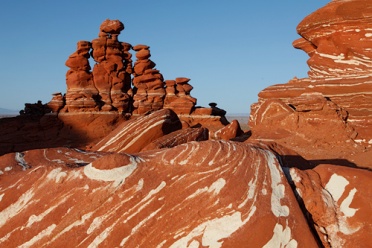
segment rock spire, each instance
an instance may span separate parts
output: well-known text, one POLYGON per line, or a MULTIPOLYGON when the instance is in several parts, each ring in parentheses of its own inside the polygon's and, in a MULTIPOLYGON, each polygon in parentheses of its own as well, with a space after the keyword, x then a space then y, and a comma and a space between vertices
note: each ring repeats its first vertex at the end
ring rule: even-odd
POLYGON ((155 68, 156 64, 150 59, 151 55, 149 46, 141 44, 134 46, 128 43, 119 41, 118 37, 124 29, 124 24, 118 20, 111 20, 107 19, 101 24, 98 37, 91 41, 79 41, 75 52, 69 56, 65 64, 69 69, 66 76, 67 91, 65 95, 56 92, 47 106, 54 112, 77 112, 98 111, 102 112, 111 111, 130 114, 144 114, 165 108, 171 109, 178 114, 190 114, 194 111, 197 100, 189 95, 193 87, 188 83, 190 79, 182 77, 171 80, 165 80, 159 70, 155 68), (135 53, 136 61, 132 61, 132 52, 135 53), (95 63, 93 67, 89 64, 93 59, 95 63))

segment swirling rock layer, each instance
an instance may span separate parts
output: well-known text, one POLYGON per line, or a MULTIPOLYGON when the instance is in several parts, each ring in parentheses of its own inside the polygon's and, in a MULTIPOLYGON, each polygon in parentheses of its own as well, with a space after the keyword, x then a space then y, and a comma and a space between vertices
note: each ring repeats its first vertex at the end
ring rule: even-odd
POLYGON ((323 164, 318 166, 312 170, 303 171, 293 168, 290 171, 298 193, 303 201, 306 208, 309 212, 315 227, 322 242, 325 247, 367 247, 370 242, 370 236, 365 234, 372 232, 372 220, 370 212, 371 206, 370 200, 372 196, 372 193, 368 185, 372 176, 372 172, 332 165, 323 164))
MULTIPOLYGON (((357 160, 352 154, 369 152, 371 155, 372 137, 372 56, 370 48, 372 44, 372 6, 369 0, 351 0, 349 1, 333 1, 305 18, 297 27, 297 31, 302 37, 294 42, 294 46, 305 51, 309 56, 308 64, 310 68, 309 78, 299 79, 295 78, 286 84, 273 85, 260 92, 258 102, 252 105, 249 125, 252 131, 252 137, 258 139, 273 140, 295 150, 303 156, 311 159, 320 158, 327 159, 343 157, 358 165, 357 160)), ((363 163, 362 167, 372 167, 372 163, 360 161, 363 163)))
MULTIPOLYGON (((4 170, 5 176, 2 180, 0 214, 0 244, 5 247, 21 246, 26 247, 58 246, 62 244, 67 244, 74 247, 143 247, 196 247, 200 246, 213 247, 245 247, 249 244, 255 247, 316 247, 317 245, 280 166, 273 153, 253 146, 232 142, 207 141, 203 142, 192 142, 169 149, 165 149, 154 152, 146 152, 135 155, 117 154, 88 153, 76 150, 51 149, 30 151, 23 154, 23 160, 30 168, 25 171, 10 169, 4 170), (87 165, 76 168, 66 168, 68 161, 87 165), (65 154, 63 159, 58 154, 65 154)), ((19 159, 14 155, 13 163, 18 163, 19 159)))

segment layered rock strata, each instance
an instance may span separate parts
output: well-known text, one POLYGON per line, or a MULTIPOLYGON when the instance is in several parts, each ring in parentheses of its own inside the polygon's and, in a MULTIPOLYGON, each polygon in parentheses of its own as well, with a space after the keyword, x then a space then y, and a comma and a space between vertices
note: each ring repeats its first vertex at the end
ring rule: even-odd
POLYGON ((77 45, 77 51, 70 55, 65 64, 70 68, 66 75, 67 91, 65 95, 58 93, 53 94, 53 98, 48 104, 52 112, 101 112, 116 111, 123 114, 132 115, 141 115, 165 108, 171 109, 177 113, 189 115, 195 110, 196 100, 189 94, 193 87, 188 83, 190 79, 182 77, 171 80, 164 80, 163 75, 155 68, 156 64, 151 59, 150 47, 142 44, 134 46, 126 42, 119 42, 118 37, 125 26, 118 20, 111 20, 107 19, 100 25, 99 37, 91 41, 79 41, 77 45), (131 50, 135 51, 136 61, 132 60, 131 50), (95 63, 92 70, 89 61, 91 57, 95 63))
POLYGON ((274 154, 253 146, 231 142, 213 141, 192 142, 171 148, 130 155, 121 153, 105 154, 97 152, 85 152, 62 148, 37 150, 0 157, 2 176, 0 215, 0 244, 5 247, 22 246, 26 247, 59 246, 67 243, 74 247, 200 247, 244 247, 248 244, 254 247, 316 247, 317 244, 309 228, 292 191, 274 154), (23 171, 18 164, 23 164, 30 168, 23 171), (4 158, 10 166, 5 168, 4 158))
POLYGON ((311 219, 324 247, 367 247, 370 243, 370 237, 365 233, 371 233, 372 229, 371 205, 370 200, 372 196, 372 192, 368 186, 371 180, 372 172, 339 166, 324 164, 310 170, 302 171, 295 168, 290 169, 290 173, 296 187, 297 193, 302 200, 311 217, 311 219))
MULTIPOLYGON (((98 41, 92 42, 93 57, 97 60, 97 67, 106 70, 102 75, 111 84, 96 86, 94 77, 80 83, 92 84, 98 92, 71 90, 66 98, 61 94, 55 94, 48 107, 54 111, 60 111, 58 115, 41 115, 34 118, 2 119, 5 128, 0 129, 0 147, 8 152, 0 158, 0 245, 6 247, 25 247, 62 246, 67 243, 73 247, 245 247, 322 247, 369 247, 372 226, 370 197, 371 157, 370 100, 369 37, 371 5, 366 1, 358 0, 340 1, 334 1, 306 18, 297 28, 303 37, 294 43, 295 47, 303 49, 311 56, 309 78, 292 80, 287 84, 271 86, 259 93, 259 102, 253 105, 250 120, 252 137, 244 136, 238 122, 233 120, 228 126, 221 123, 225 112, 212 103, 209 108, 196 108, 190 93, 189 79, 164 80, 153 62, 149 63, 150 52, 148 46, 142 45, 134 47, 138 61, 146 61, 132 65, 129 43, 117 42, 117 36, 124 27, 118 22, 108 20, 102 24, 98 41), (130 82, 130 74, 137 80, 134 89, 123 87, 130 82), (117 93, 119 89, 129 97, 116 102, 117 93), (128 121, 119 112, 138 113, 128 121), (162 109, 156 110, 161 98, 165 98, 162 109), (204 118, 207 125, 201 126, 198 118, 204 118), (56 148, 35 149, 41 146, 56 148), (134 98, 139 91, 142 98, 134 98), (22 152, 8 153, 16 149, 22 152), (160 88, 151 88, 152 83, 160 88), (219 125, 210 125, 218 120, 219 125)), ((83 42, 69 60, 70 75, 89 73, 84 66, 88 56, 83 42)), ((72 84, 71 89, 78 89, 72 84)))
POLYGON ((149 115, 132 119, 121 124, 110 134, 93 146, 91 150, 111 152, 122 152, 133 153, 141 151, 143 147, 155 140, 165 135, 182 128, 181 122, 175 113, 168 109, 162 109, 149 115))
MULTIPOLYGON (((327 142, 334 146, 346 142, 364 147, 371 147, 372 143, 372 56, 371 52, 372 38, 370 31, 372 27, 372 7, 369 0, 354 0, 352 1, 333 1, 307 17, 298 25, 297 30, 302 37, 294 42, 295 47, 303 50, 310 56, 308 63, 310 69, 308 78, 300 79, 294 78, 286 84, 282 84, 271 86, 260 92, 258 102, 252 105, 249 125, 252 131, 253 137, 266 139, 277 140, 297 137, 297 142, 322 145, 327 142)), ((297 143, 293 146, 302 146, 297 143)))
POLYGON ((134 77, 133 80, 134 90, 135 94, 133 98, 133 114, 144 114, 151 111, 158 110, 163 108, 165 92, 164 86, 165 86, 163 77, 159 70, 154 69, 156 65, 151 59, 150 61, 151 54, 148 46, 144 45, 138 45, 133 47, 133 50, 136 51, 136 56, 137 60, 134 64, 133 73, 134 77))
POLYGON ((188 78, 180 77, 173 80, 166 80, 166 94, 164 102, 164 107, 169 108, 173 110, 179 114, 191 114, 194 110, 197 101, 195 98, 191 97, 190 93, 193 88, 189 83, 190 79, 188 78))
POLYGON ((302 79, 294 78, 286 84, 273 85, 260 92, 258 102, 252 105, 249 125, 253 136, 246 142, 256 142, 259 146, 276 152, 282 163, 292 167, 287 174, 306 215, 310 226, 313 226, 321 243, 320 247, 370 247, 369 234, 372 228, 370 214, 371 205, 369 200, 371 196, 370 183, 372 163, 370 159, 372 155, 372 56, 370 48, 372 44, 372 4, 366 0, 353 0, 343 1, 337 0, 330 3, 308 16, 298 25, 297 31, 303 37, 293 42, 294 47, 305 51, 309 56, 309 77, 302 79))
POLYGON ((113 107, 120 112, 127 112, 129 105, 129 98, 128 91, 131 87, 130 81, 128 81, 128 72, 126 72, 128 61, 126 61, 124 57, 128 58, 128 46, 124 47, 122 43, 118 40, 118 36, 125 26, 118 20, 106 20, 101 24, 100 29, 99 37, 92 41, 92 56, 96 63, 94 66, 93 71, 94 83, 99 92, 98 102, 101 104, 100 108, 105 111, 110 111, 113 107))
POLYGON ((86 41, 79 41, 77 44, 77 50, 72 54, 71 54, 66 62, 66 66, 70 68, 66 74, 66 80, 67 90, 65 98, 66 106, 65 110, 76 111, 95 110, 97 105, 94 98, 98 95, 98 91, 94 83, 90 65, 88 60, 90 56, 89 53, 92 46, 90 42, 86 41))

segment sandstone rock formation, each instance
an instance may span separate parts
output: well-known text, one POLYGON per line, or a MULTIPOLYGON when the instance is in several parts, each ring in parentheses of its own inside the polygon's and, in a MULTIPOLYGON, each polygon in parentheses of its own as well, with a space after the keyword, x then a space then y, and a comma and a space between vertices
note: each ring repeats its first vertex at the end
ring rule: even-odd
POLYGON ((242 135, 244 133, 240 127, 240 125, 238 121, 237 120, 233 120, 231 123, 213 133, 212 137, 215 139, 231 140, 232 139, 242 135))
POLYGON ((195 110, 196 100, 189 94, 193 87, 188 83, 190 79, 182 77, 171 80, 164 80, 163 75, 155 68, 156 64, 150 59, 151 55, 149 46, 140 44, 132 47, 129 43, 119 41, 118 36, 125 26, 118 20, 111 20, 107 19, 100 25, 99 37, 91 41, 78 41, 77 46, 77 51, 70 55, 66 63, 69 69, 66 75, 67 92, 65 96, 60 93, 53 94, 53 99, 47 104, 53 112, 78 112, 115 111, 125 114, 144 114, 164 108, 170 108, 178 114, 190 114, 195 110), (93 58, 95 62, 92 71, 88 58, 93 58), (136 58, 133 65, 131 49, 135 52, 136 58))
POLYGON ((282 163, 290 166, 289 177, 311 225, 317 233, 322 247, 370 247, 369 233, 372 227, 370 196, 370 189, 372 161, 372 94, 371 79, 372 56, 370 47, 372 43, 370 32, 372 28, 372 6, 370 1, 362 0, 351 0, 347 1, 333 1, 305 18, 297 27, 297 31, 303 37, 293 42, 294 47, 305 51, 309 56, 308 64, 310 69, 308 78, 301 79, 295 78, 285 84, 271 86, 260 92, 258 102, 252 105, 249 124, 253 136, 246 142, 255 142, 264 149, 269 149, 276 152, 282 163))
POLYGON ((164 102, 164 107, 169 108, 173 110, 179 114, 189 114, 193 111, 197 101, 195 98, 191 97, 190 93, 193 88, 188 82, 191 80, 187 78, 181 77, 174 80, 166 80, 166 96, 164 102))
POLYGON ((59 112, 65 105, 65 99, 62 94, 61 92, 57 92, 52 94, 53 96, 51 100, 51 101, 48 102, 47 105, 52 112, 59 112))
POLYGON ((155 65, 156 65, 153 61, 149 59, 151 56, 150 51, 148 46, 144 45, 139 45, 132 47, 136 52, 136 56, 137 60, 134 64, 133 73, 134 77, 133 80, 134 90, 135 94, 133 100, 133 108, 134 106, 133 114, 144 114, 154 110, 158 110, 163 108, 165 92, 164 86, 165 86, 163 77, 159 70, 154 69, 155 65))
POLYGON ((290 173, 295 184, 297 192, 310 214, 312 220, 324 247, 368 247, 371 243, 369 235, 365 235, 372 232, 371 202, 372 192, 369 185, 372 177, 372 172, 368 171, 332 165, 323 164, 318 166, 312 170, 302 171, 295 168, 290 169, 290 173))
MULTIPOLYGON (((297 30, 302 37, 294 42, 294 46, 303 50, 310 56, 308 63, 310 68, 309 78, 299 79, 295 78, 286 84, 270 86, 259 93, 259 101, 252 105, 249 123, 253 138, 274 140, 287 147, 291 147, 308 159, 326 159, 342 157, 355 164, 356 160, 350 152, 350 148, 358 153, 363 153, 372 146, 372 92, 371 81, 372 55, 369 48, 372 44, 370 32, 372 25, 372 7, 369 0, 354 0, 352 1, 333 1, 307 17, 298 25, 297 30), (329 150, 328 154, 317 154, 320 149, 329 150)), ((370 163, 360 166, 365 167, 372 166, 370 163)))
POLYGON ((123 123, 119 126, 111 133, 92 147, 92 150, 111 152, 118 152, 135 153, 140 151, 151 142, 182 127, 180 120, 174 112, 168 109, 163 109, 146 116, 132 119, 123 123))
MULTIPOLYGON (((204 142, 193 142, 154 152, 149 151, 135 155, 94 153, 58 148, 25 152, 20 160, 19 153, 8 155, 7 160, 12 166, 8 168, 1 167, 3 174, 2 185, 10 185, 0 189, 2 201, 0 208, 0 244, 5 247, 28 246, 28 247, 57 246, 67 243, 74 247, 134 247, 138 246, 145 247, 246 247, 247 243, 254 247, 316 247, 317 244, 309 228, 292 191, 273 153, 248 145, 231 142, 206 141, 204 142), (12 167, 19 162, 32 168, 24 171, 12 167), (13 161, 8 157, 13 155, 13 161)), ((4 157, 1 157, 0 164, 4 164, 4 157)))
POLYGON ((188 127, 190 128, 186 128, 178 130, 163 136, 151 142, 147 145, 141 149, 141 151, 154 150, 156 149, 169 148, 173 147, 193 141, 201 141, 208 140, 209 136, 208 129, 203 127, 192 127, 194 128, 188 127))
POLYGON ((73 247, 336 247, 371 247, 370 234, 372 230, 371 205, 372 131, 371 112, 370 38, 372 5, 366 0, 339 0, 332 2, 304 19, 297 28, 302 37, 293 44, 309 54, 309 78, 292 80, 286 84, 272 86, 260 92, 258 102, 253 104, 249 123, 251 130, 245 134, 237 121, 227 122, 224 110, 217 108, 217 103, 210 103, 210 108, 195 107, 196 100, 190 96, 191 86, 188 78, 179 77, 174 80, 165 80, 150 58, 149 45, 132 46, 128 43, 118 41, 118 36, 125 26, 120 22, 107 20, 101 24, 99 37, 91 42, 79 41, 77 51, 65 62, 70 69, 67 74, 67 94, 56 93, 48 104, 27 105, 31 110, 19 117, 0 119, 0 247, 58 247, 67 245, 73 247), (40 110, 52 110, 54 114, 31 114, 40 110), (130 49, 135 50, 137 60, 132 64, 130 49), (90 72, 89 55, 97 62, 90 72))
POLYGON ((12 152, 20 152, 33 149, 53 147, 73 147, 83 149, 90 147, 106 136, 119 125, 126 120, 123 116, 117 113, 98 114, 86 112, 84 113, 59 113, 58 116, 49 114, 36 116, 23 115, 11 118, 4 118, 0 119, 0 155, 12 152))
POLYGON ((91 52, 92 56, 96 63, 93 69, 93 78, 95 86, 99 92, 99 100, 101 104, 101 109, 105 111, 110 111, 113 107, 121 113, 127 111, 129 106, 129 98, 128 91, 131 87, 131 83, 128 79, 129 74, 126 70, 130 62, 125 59, 125 56, 128 60, 128 46, 124 47, 122 43, 118 41, 118 36, 125 26, 118 20, 105 20, 100 27, 99 37, 92 41, 92 45, 93 51, 91 52))
POLYGON ((71 69, 66 73, 66 80, 67 90, 65 99, 66 103, 66 107, 65 111, 74 111, 95 110, 97 104, 94 98, 98 95, 98 91, 94 84, 90 65, 88 60, 90 56, 89 53, 91 49, 91 43, 87 41, 79 41, 77 44, 77 51, 70 55, 68 59, 65 64, 71 69))

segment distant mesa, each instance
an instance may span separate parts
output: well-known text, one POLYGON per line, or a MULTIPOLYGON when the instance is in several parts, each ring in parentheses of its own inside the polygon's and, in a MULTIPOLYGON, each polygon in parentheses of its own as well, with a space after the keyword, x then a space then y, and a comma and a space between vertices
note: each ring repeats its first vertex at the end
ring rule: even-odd
POLYGON ((0 115, 15 114, 17 114, 17 111, 15 110, 8 109, 4 108, 0 108, 0 115))

